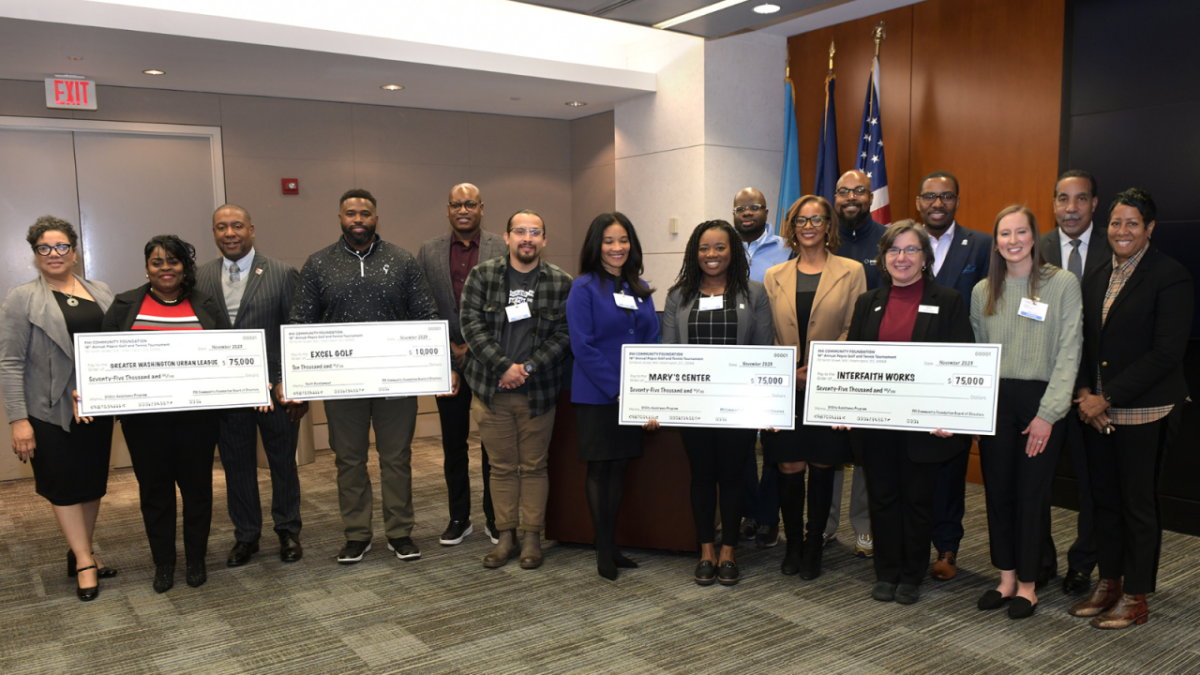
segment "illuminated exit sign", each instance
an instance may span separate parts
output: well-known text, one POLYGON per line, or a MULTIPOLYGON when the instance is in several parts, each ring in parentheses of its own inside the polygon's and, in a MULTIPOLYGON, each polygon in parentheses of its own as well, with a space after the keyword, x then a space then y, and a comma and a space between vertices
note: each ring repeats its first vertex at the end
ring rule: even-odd
POLYGON ((92 110, 98 110, 95 82, 84 79, 55 77, 45 79, 46 108, 92 110))

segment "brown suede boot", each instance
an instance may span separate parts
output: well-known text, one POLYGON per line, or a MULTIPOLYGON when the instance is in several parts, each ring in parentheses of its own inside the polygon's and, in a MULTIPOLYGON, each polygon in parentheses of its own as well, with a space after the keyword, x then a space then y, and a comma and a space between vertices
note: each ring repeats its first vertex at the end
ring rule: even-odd
POLYGON ((484 566, 488 568, 498 568, 504 566, 512 558, 518 556, 519 550, 516 546, 515 537, 515 530, 504 530, 499 533, 498 539, 498 543, 492 551, 484 557, 483 562, 484 566))
POLYGON ((539 532, 527 531, 523 533, 519 564, 522 569, 535 569, 541 566, 543 561, 539 532))
POLYGON ((1095 617, 1112 608, 1122 596, 1122 579, 1100 579, 1087 599, 1069 608, 1069 614, 1079 617, 1095 617))
POLYGON ((1092 619, 1090 623, 1093 627, 1104 629, 1123 629, 1135 624, 1140 625, 1148 621, 1148 608, 1144 594, 1131 595, 1123 594, 1118 602, 1108 611, 1092 619))

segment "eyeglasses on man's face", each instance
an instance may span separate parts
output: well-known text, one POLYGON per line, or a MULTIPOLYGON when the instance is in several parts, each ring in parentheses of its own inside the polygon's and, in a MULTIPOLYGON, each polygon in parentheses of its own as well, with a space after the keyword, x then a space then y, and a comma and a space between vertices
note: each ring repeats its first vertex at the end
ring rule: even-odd
POLYGON ((764 209, 765 205, 755 204, 751 204, 734 207, 734 213, 741 214, 747 212, 756 213, 764 209))
POLYGON ((942 193, 923 193, 919 195, 920 200, 927 204, 933 204, 937 199, 941 199, 942 202, 948 204, 954 203, 959 198, 957 194, 950 192, 946 192, 942 193))
POLYGON ((457 211, 464 208, 469 211, 473 211, 479 207, 480 203, 473 200, 468 200, 464 201, 452 201, 447 204, 452 211, 457 211))
POLYGON ((523 238, 527 234, 534 238, 542 237, 544 230, 536 228, 515 227, 508 231, 511 234, 519 238, 523 238))
POLYGON ((858 186, 852 189, 846 187, 838 188, 835 192, 836 195, 842 197, 847 197, 852 193, 856 196, 862 197, 869 193, 869 188, 862 186, 858 186))

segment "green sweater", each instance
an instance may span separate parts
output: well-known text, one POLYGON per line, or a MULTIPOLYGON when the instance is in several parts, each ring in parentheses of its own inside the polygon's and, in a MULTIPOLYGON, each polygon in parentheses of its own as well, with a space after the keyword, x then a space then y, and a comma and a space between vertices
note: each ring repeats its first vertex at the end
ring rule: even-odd
POLYGON ((1080 287, 1075 276, 1046 264, 1042 271, 1043 277, 1038 289, 1039 300, 1048 305, 1044 322, 1018 315, 1021 299, 1028 297, 1028 277, 1005 279, 1003 296, 997 301, 996 315, 984 316, 989 290, 988 279, 981 280, 973 289, 971 305, 971 323, 978 343, 997 343, 1003 345, 1000 368, 1000 378, 1049 382, 1040 402, 1037 416, 1052 424, 1064 418, 1070 408, 1079 364, 1082 340, 1082 301, 1080 287), (1048 277, 1044 276, 1050 271, 1057 272, 1048 277))

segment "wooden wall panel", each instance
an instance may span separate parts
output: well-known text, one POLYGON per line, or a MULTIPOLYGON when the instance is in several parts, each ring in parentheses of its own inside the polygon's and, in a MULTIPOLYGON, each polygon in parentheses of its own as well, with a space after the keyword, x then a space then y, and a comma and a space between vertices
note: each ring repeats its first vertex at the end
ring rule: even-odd
POLYGON ((836 40, 838 131, 840 169, 852 168, 873 46, 870 29, 881 19, 887 22, 888 36, 881 49, 881 92, 892 218, 916 217, 915 196, 920 178, 933 170, 948 170, 960 178, 962 190, 959 223, 989 233, 996 213, 1010 203, 1026 203, 1036 212, 1042 231, 1053 227, 1052 190, 1058 167, 1063 56, 1064 0, 927 0, 921 3, 789 38, 792 79, 796 86, 803 191, 812 192, 824 102, 823 87, 830 39, 836 40))

